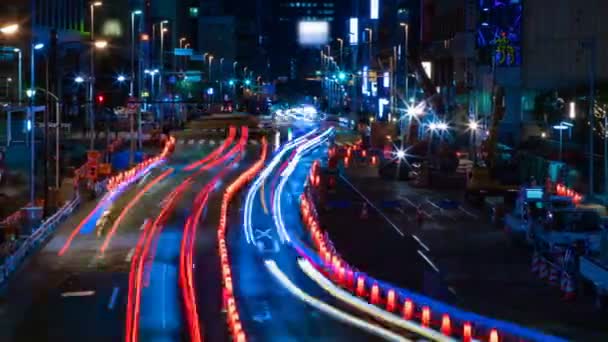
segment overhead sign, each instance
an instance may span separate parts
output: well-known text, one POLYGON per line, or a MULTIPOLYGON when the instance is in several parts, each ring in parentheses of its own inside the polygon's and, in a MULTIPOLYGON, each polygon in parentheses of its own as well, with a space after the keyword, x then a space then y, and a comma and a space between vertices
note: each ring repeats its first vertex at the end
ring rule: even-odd
POLYGON ((177 56, 192 56, 193 52, 193 50, 192 49, 180 48, 175 48, 174 51, 174 55, 177 56))

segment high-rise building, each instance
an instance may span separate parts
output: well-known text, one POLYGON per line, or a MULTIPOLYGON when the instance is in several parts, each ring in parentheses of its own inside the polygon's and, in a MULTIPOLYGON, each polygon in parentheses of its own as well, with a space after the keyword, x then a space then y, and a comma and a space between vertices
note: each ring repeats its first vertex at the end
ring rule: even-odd
MULTIPOLYGON (((290 79, 302 79, 313 74, 315 69, 319 67, 320 63, 319 47, 330 42, 335 38, 345 36, 346 23, 349 13, 350 1, 334 0, 276 0, 271 2, 263 16, 264 34, 267 39, 264 45, 268 52, 273 78, 290 79), (327 41, 316 46, 304 45, 299 41, 301 37, 299 30, 301 22, 327 22, 327 41)), ((322 25, 317 28, 323 29, 322 25)))

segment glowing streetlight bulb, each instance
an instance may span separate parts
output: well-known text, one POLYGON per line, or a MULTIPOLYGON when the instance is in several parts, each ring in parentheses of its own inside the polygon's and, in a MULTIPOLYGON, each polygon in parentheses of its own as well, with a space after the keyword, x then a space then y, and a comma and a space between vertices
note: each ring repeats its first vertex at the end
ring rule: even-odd
POLYGON ((84 82, 84 78, 82 76, 79 76, 75 77, 74 81, 79 84, 83 83, 84 82))
POLYGON ((476 131, 479 127, 479 125, 477 121, 473 121, 473 120, 468 123, 469 130, 470 129, 472 131, 476 131))

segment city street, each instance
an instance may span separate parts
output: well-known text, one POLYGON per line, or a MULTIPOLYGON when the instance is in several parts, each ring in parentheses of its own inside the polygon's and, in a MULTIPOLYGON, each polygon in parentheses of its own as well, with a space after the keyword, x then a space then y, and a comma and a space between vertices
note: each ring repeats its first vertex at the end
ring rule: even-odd
MULTIPOLYGON (((24 268, 2 295, 2 339, 20 341, 40 340, 89 341, 120 340, 124 334, 126 316, 125 311, 129 286, 129 265, 139 237, 147 222, 154 219, 166 201, 166 196, 192 173, 182 170, 186 164, 201 159, 215 146, 199 144, 177 149, 169 163, 153 171, 121 196, 108 208, 108 221, 103 224, 95 224, 100 213, 91 216, 63 256, 56 255, 74 228, 94 207, 93 203, 85 203, 74 216, 64 222, 54 237, 24 268), (105 252, 100 251, 116 218, 126 205, 148 184, 171 168, 175 170, 170 176, 161 179, 140 197, 117 227, 105 252)), ((179 339, 183 331, 177 276, 177 259, 180 253, 181 231, 195 195, 223 166, 218 166, 198 175, 180 200, 158 239, 153 262, 149 265, 148 286, 142 291, 141 324, 141 335, 147 338, 168 338, 179 339)), ((230 175, 246 168, 248 159, 238 164, 238 168, 230 171, 230 175)), ((256 147, 252 145, 247 155, 255 154, 256 147)), ((222 142, 217 139, 216 148, 222 142)), ((222 192, 221 186, 214 191, 222 192)))
POLYGON ((553 287, 535 277, 530 270, 532 254, 522 246, 512 245, 502 229, 491 224, 487 213, 463 201, 462 194, 452 190, 438 190, 415 188, 404 182, 385 180, 379 178, 377 168, 364 164, 354 164, 344 170, 344 177, 339 176, 336 192, 328 194, 322 222, 345 259, 377 278, 485 316, 512 322, 558 336, 597 341, 607 338, 601 318, 595 312, 590 298, 579 298, 575 301, 564 301, 558 287, 553 287), (361 211, 365 201, 369 201, 369 215, 362 218, 361 211), (421 225, 417 218, 417 209, 421 210, 423 218, 421 225))

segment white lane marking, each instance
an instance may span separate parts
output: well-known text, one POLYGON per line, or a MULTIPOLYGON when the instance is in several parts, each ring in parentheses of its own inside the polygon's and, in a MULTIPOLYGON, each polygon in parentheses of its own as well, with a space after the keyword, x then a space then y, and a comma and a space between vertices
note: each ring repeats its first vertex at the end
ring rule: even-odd
POLYGON ((403 319, 399 316, 372 305, 354 296, 348 292, 336 286, 318 271, 307 261, 307 260, 299 258, 297 263, 304 273, 308 275, 311 279, 332 296, 348 304, 362 312, 370 315, 377 319, 403 329, 423 336, 433 341, 455 342, 455 340, 443 335, 439 332, 422 326, 414 322, 403 319))
POLYGON ((417 236, 418 235, 413 234, 411 235, 413 239, 415 239, 428 253, 430 250, 430 248, 420 240, 417 236))
POLYGON ((88 291, 81 291, 65 292, 60 295, 63 297, 82 297, 91 296, 95 294, 95 291, 90 290, 88 291))
POLYGON ((419 250, 418 249, 418 254, 422 256, 425 261, 437 272, 439 272, 439 270, 431 260, 427 257, 423 251, 419 250))
POLYGON ((372 324, 348 313, 340 310, 310 295, 299 288, 280 270, 274 260, 265 260, 265 265, 267 269, 276 280, 289 292, 301 301, 306 303, 311 306, 338 320, 368 332, 389 341, 395 341, 408 342, 410 340, 403 337, 378 325, 372 324))
POLYGON ((119 292, 119 287, 114 287, 108 304, 108 309, 111 310, 113 309, 119 292))

